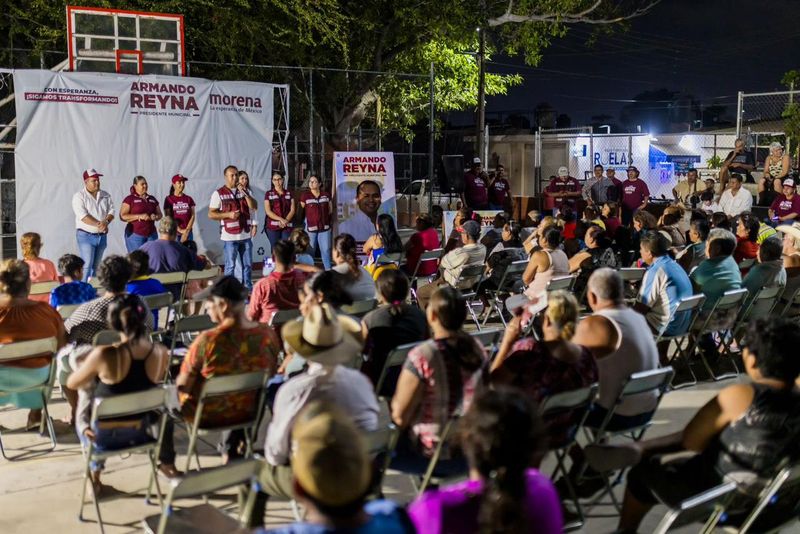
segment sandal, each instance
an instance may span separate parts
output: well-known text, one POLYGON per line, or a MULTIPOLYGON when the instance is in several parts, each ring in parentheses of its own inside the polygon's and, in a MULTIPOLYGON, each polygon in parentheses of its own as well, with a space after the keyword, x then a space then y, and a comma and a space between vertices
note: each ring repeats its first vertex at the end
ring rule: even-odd
POLYGON ((159 474, 169 479, 173 479, 181 477, 184 473, 178 470, 174 464, 159 464, 158 469, 159 474))

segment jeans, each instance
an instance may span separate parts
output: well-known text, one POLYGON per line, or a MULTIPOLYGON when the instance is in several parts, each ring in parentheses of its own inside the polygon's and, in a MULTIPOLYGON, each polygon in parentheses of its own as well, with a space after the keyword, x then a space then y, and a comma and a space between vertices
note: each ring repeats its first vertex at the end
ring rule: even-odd
MULTIPOLYGON (((155 441, 153 437, 148 434, 146 426, 138 428, 129 427, 109 428, 93 428, 95 434, 94 449, 98 452, 104 452, 122 449, 155 441)), ((91 461, 90 465, 92 471, 101 471, 106 463, 103 459, 98 461, 91 461)), ((89 439, 84 433, 79 437, 84 447, 88 450, 89 444, 89 439)))
POLYGON ((224 241, 224 274, 233 276, 237 259, 242 263, 242 283, 248 290, 252 290, 252 241, 250 237, 246 239, 237 241, 224 241))
POLYGON ((84 268, 83 281, 86 282, 91 277, 96 276, 96 272, 102 258, 107 245, 107 234, 90 233, 79 229, 76 232, 76 238, 80 257, 84 260, 84 268))
POLYGON ((266 232, 267 238, 270 244, 270 255, 274 247, 277 242, 282 239, 284 240, 288 240, 291 233, 292 228, 286 228, 275 230, 267 229, 266 232))
POLYGON ((133 233, 125 235, 125 241, 127 252, 129 253, 140 248, 143 244, 147 242, 156 240, 158 236, 156 232, 148 236, 143 236, 133 233))
POLYGON ((310 249, 312 255, 316 255, 317 247, 319 247, 319 250, 325 270, 330 270, 332 264, 331 255, 332 231, 330 230, 320 232, 308 232, 310 239, 310 249))

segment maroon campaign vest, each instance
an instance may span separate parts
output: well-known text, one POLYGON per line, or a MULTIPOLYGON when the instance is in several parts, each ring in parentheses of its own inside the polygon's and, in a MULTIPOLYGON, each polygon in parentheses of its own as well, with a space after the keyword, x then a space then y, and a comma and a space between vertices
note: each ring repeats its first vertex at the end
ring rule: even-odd
POLYGON ((303 193, 301 197, 301 202, 305 204, 305 212, 307 228, 308 232, 318 232, 327 231, 331 226, 330 204, 331 200, 329 194, 322 190, 319 197, 315 197, 310 190, 303 193))
MULTIPOLYGON (((272 212, 285 219, 291 209, 292 195, 287 189, 281 195, 275 189, 270 189, 265 194, 265 201, 267 201, 272 212)), ((265 228, 272 230, 282 230, 278 222, 266 216, 265 219, 265 228)), ((287 228, 291 228, 290 224, 287 228)))
POLYGON ((238 191, 231 191, 226 185, 217 190, 221 202, 220 211, 225 212, 240 210, 240 214, 238 220, 226 219, 222 220, 224 230, 228 233, 234 235, 250 231, 250 212, 246 201, 243 196, 240 197, 238 191))

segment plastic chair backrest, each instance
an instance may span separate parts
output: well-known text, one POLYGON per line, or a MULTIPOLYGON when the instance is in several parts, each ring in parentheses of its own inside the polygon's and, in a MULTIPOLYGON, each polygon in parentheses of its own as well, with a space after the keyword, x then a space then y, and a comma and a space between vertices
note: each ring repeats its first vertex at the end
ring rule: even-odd
POLYGON ((716 306, 715 311, 720 311, 730 309, 741 304, 749 293, 746 289, 727 290, 718 300, 716 306))
POLYGON ((181 284, 185 282, 186 276, 186 272, 171 272, 167 273, 156 273, 150 274, 151 278, 156 279, 164 285, 181 284))
POLYGON ((366 300, 357 301, 350 305, 344 305, 340 308, 342 313, 358 317, 364 315, 377 307, 377 299, 368 299, 366 300))
POLYGON ((641 282, 643 279, 646 270, 643 268, 622 268, 618 271, 623 281, 628 283, 641 282))
POLYGON ((70 317, 75 310, 81 305, 79 304, 72 304, 70 305, 61 305, 57 307, 57 310, 62 318, 62 319, 66 319, 70 317))
POLYGON ((267 376, 267 371, 254 371, 252 372, 222 376, 217 376, 210 378, 204 383, 201 394, 201 398, 212 396, 219 396, 233 393, 250 391, 262 388, 266 382, 267 376))
POLYGON ((165 406, 166 398, 166 390, 162 387, 157 386, 147 390, 138 392, 111 396, 112 397, 99 398, 95 399, 91 419, 93 423, 100 419, 112 419, 126 417, 146 413, 157 410, 165 406))
POLYGON ((503 330, 501 329, 487 329, 489 330, 474 331, 469 334, 477 340, 485 348, 495 347, 498 343, 503 330))
POLYGON ((166 293, 162 293, 147 295, 141 297, 143 301, 148 307, 151 311, 156 310, 167 307, 172 305, 173 301, 173 297, 171 293, 167 292, 166 293))
POLYGON ((106 345, 110 345, 119 342, 121 339, 121 334, 114 330, 102 330, 93 336, 92 345, 95 346, 106 345))
POLYGON ((588 407, 594 400, 596 396, 599 385, 595 383, 588 387, 559 393, 550 396, 544 399, 540 405, 539 412, 542 417, 549 417, 561 413, 576 410, 584 407, 588 407))
POLYGON ((378 265, 391 264, 399 264, 402 258, 402 252, 395 253, 383 253, 379 255, 376 259, 375 263, 378 265))
POLYGON ((576 278, 576 275, 566 275, 552 278, 548 283, 545 291, 565 290, 569 290, 572 286, 576 278))
POLYGON ((31 283, 31 288, 29 292, 30 295, 34 295, 49 294, 52 290, 60 285, 60 282, 56 281, 48 281, 44 282, 31 283))
POLYGON ((668 366, 662 368, 634 373, 629 378, 626 382, 620 394, 620 401, 626 397, 632 396, 657 390, 664 391, 669 385, 674 374, 673 368, 668 366))
POLYGON ((393 349, 387 356, 376 385, 375 391, 380 392, 389 369, 403 365, 410 350, 419 345, 422 342, 416 342, 412 343, 404 344, 393 349))
POLYGON ((226 465, 218 467, 204 469, 201 471, 187 472, 181 478, 173 480, 170 492, 170 500, 187 499, 219 491, 228 488, 250 483, 253 479, 257 477, 264 463, 262 459, 253 458, 234 461, 226 465))
POLYGON ((752 258, 748 258, 750 259, 745 259, 738 263, 738 268, 741 270, 748 269, 752 267, 755 263, 756 260, 752 258))
POLYGON ((675 313, 696 310, 702 307, 702 306, 705 301, 705 295, 701 294, 693 295, 680 300, 675 310, 675 313))
POLYGON ((778 302, 782 293, 784 288, 779 285, 774 287, 767 287, 763 288, 756 293, 750 302, 745 313, 742 318, 742 321, 748 320, 751 317, 765 317, 769 315, 778 302))
POLYGON ((301 316, 300 309, 288 309, 286 310, 278 310, 272 317, 269 324, 271 326, 279 326, 284 324, 301 316))
POLYGON ((209 280, 217 277, 220 273, 220 269, 217 265, 213 267, 200 271, 196 270, 190 271, 186 274, 186 281, 197 280, 209 280))
POLYGON ((175 326, 175 333, 177 334, 189 332, 199 332, 211 329, 217 326, 208 315, 204 314, 200 315, 197 315, 180 318, 175 326))
POLYGON ((0 361, 9 361, 21 359, 41 354, 50 353, 54 353, 57 349, 57 339, 53 337, 4 344, 0 344, 0 361))

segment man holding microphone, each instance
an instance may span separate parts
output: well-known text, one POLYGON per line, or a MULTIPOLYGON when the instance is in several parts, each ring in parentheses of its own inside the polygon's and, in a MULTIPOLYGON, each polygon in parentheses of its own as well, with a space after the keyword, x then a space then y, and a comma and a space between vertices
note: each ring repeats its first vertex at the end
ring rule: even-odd
POLYGON ((76 235, 79 253, 85 264, 83 279, 84 283, 96 274, 96 270, 100 263, 107 245, 108 224, 114 219, 114 206, 110 194, 100 189, 100 179, 103 175, 91 167, 83 172, 84 187, 79 191, 75 193, 72 199, 72 207, 75 215, 76 235))
POLYGON ((255 200, 250 194, 247 187, 238 181, 238 169, 230 164, 224 171, 225 185, 214 192, 211 197, 209 204, 209 219, 220 221, 221 238, 224 248, 224 275, 233 275, 237 257, 242 262, 242 282, 248 290, 252 290, 252 238, 256 233, 256 225, 251 223, 250 210, 255 209, 257 205, 255 200))

